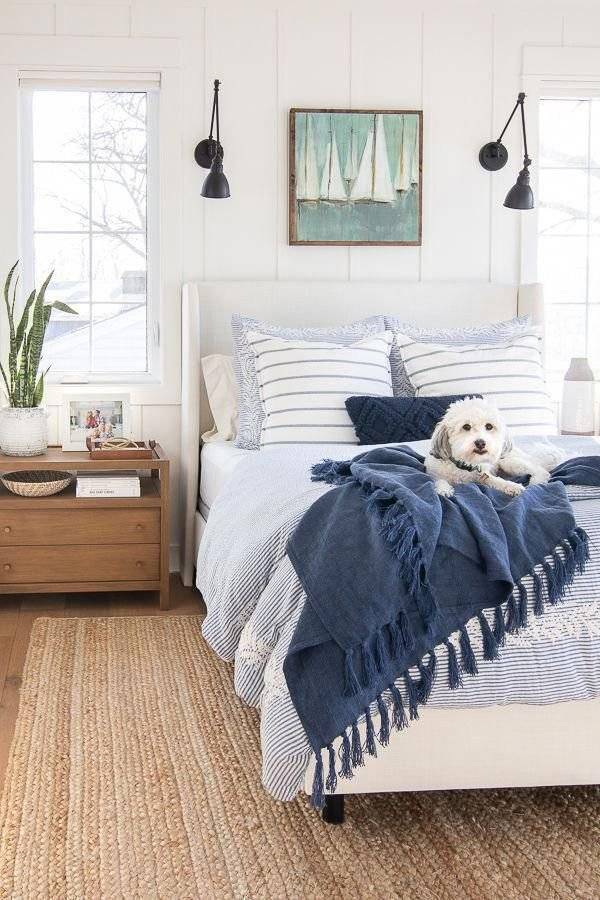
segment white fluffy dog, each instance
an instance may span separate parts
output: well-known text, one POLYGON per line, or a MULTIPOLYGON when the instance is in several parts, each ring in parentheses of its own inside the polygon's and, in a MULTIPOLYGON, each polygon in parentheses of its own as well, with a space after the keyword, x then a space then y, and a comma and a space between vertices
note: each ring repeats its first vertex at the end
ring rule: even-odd
POLYGON ((536 458, 514 448, 498 410, 489 402, 480 398, 469 397, 452 403, 434 431, 430 451, 425 461, 426 471, 437 480, 435 486, 438 494, 448 497, 454 494, 453 485, 471 482, 486 484, 509 495, 516 496, 526 490, 521 484, 499 477, 498 472, 502 471, 506 476, 520 476, 531 475, 529 484, 542 484, 548 481, 550 474, 544 463, 551 468, 561 462, 561 456, 550 447, 545 453, 541 451, 534 454, 536 458))

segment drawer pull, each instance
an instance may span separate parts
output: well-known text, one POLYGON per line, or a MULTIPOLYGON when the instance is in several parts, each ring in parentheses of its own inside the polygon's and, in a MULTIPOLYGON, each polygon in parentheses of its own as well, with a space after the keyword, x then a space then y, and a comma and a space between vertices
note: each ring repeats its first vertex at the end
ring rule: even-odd
POLYGON ((4 533, 8 534, 11 533, 12 530, 10 526, 5 526, 4 529, 4 533))
POLYGON ((143 562, 138 560, 137 562, 136 560, 136 567, 141 568, 143 566, 143 562))
POLYGON ((143 526, 141 523, 137 523, 135 527, 136 527, 136 531, 138 531, 138 532, 143 530, 143 526))
POLYGON ((9 571, 11 570, 11 566, 9 563, 5 563, 3 567, 4 571, 8 572, 9 571))

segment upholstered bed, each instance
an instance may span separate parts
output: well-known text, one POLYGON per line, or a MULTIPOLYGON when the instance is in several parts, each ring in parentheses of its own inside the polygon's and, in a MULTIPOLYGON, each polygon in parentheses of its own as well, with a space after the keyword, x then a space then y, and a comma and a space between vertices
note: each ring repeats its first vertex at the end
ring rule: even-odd
MULTIPOLYGON (((324 457, 350 458, 359 451, 355 446, 290 446, 257 451, 240 450, 227 443, 206 444, 202 451, 202 475, 198 475, 200 433, 210 425, 201 381, 200 357, 213 352, 230 353, 229 316, 240 311, 287 324, 320 324, 391 310, 424 325, 474 324, 526 313, 543 326, 540 286, 515 287, 485 284, 359 284, 225 283, 184 286, 183 299, 182 449, 184 522, 184 582, 191 584, 195 572, 209 610, 203 633, 221 657, 235 662, 235 690, 247 703, 260 707, 264 784, 274 797, 288 800, 302 787, 310 791, 312 768, 309 746, 289 696, 283 673, 284 656, 303 605, 303 592, 285 551, 286 540, 306 509, 329 486, 310 482, 310 466, 324 457)), ((577 576, 568 600, 520 633, 508 636, 500 660, 480 665, 479 676, 468 680, 462 690, 449 692, 441 679, 437 679, 426 710, 409 729, 392 734, 389 746, 337 788, 340 793, 551 784, 597 783, 600 773, 597 750, 600 725, 600 562, 594 555, 585 575, 577 576)), ((592 545, 600 546, 600 490, 571 492, 576 521, 588 531, 592 545)), ((597 454, 600 448, 594 440, 583 444, 569 440, 564 446, 568 455, 597 454)), ((477 653, 478 636, 470 635, 477 653)))

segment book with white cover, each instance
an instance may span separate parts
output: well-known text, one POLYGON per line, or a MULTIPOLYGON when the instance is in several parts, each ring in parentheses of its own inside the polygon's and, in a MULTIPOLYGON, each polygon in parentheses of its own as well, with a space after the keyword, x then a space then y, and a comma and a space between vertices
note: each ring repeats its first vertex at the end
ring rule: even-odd
POLYGON ((76 491, 76 497, 139 497, 141 493, 140 479, 136 473, 125 472, 121 474, 109 473, 79 474, 77 478, 76 491))

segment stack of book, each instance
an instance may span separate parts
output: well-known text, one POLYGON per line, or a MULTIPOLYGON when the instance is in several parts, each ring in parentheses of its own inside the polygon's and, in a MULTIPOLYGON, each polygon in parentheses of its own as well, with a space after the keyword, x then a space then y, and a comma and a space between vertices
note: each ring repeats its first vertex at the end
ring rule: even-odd
POLYGON ((105 473, 101 472, 93 473, 78 474, 76 486, 76 497, 81 498, 110 497, 127 498, 141 497, 140 477, 134 472, 125 471, 118 474, 114 472, 105 473))

